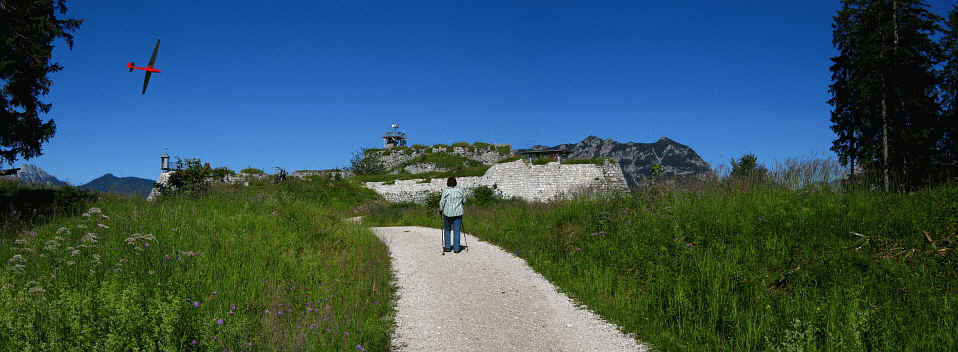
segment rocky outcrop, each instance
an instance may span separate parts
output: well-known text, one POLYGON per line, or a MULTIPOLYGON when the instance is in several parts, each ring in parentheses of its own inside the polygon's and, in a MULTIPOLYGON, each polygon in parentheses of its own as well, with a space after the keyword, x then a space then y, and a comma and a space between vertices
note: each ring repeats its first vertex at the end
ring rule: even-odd
MULTIPOLYGON (((626 190, 627 186, 621 170, 616 163, 607 163, 602 165, 588 164, 562 164, 555 162, 543 165, 533 165, 524 160, 495 164, 481 177, 456 177, 458 185, 468 196, 475 187, 484 186, 493 188, 500 197, 507 198, 514 197, 537 202, 566 198, 576 194, 626 190)), ((420 178, 411 180, 398 180, 389 184, 382 182, 366 182, 365 186, 375 191, 391 202, 423 202, 430 193, 443 191, 447 179, 432 179, 425 183, 420 178)))
MULTIPOLYGON (((425 154, 432 153, 446 153, 456 155, 488 165, 492 165, 499 161, 513 155, 510 153, 505 153, 500 150, 512 148, 506 144, 500 144, 484 146, 469 146, 465 147, 459 146, 445 146, 441 145, 425 148, 417 148, 409 147, 370 151, 369 154, 378 156, 386 170, 392 170, 425 154)), ((406 172, 414 173, 429 172, 428 167, 418 163, 411 165, 413 171, 406 172)))
MULTIPOLYGON (((653 143, 620 143, 610 139, 601 139, 594 136, 590 136, 575 144, 563 144, 553 147, 570 152, 568 158, 573 159, 610 158, 618 162, 629 188, 639 187, 645 183, 652 174, 653 167, 660 163, 664 172, 663 177, 691 177, 700 179, 708 175, 711 171, 710 166, 691 148, 668 138, 664 137, 653 143)), ((540 149, 549 148, 544 146, 535 146, 530 149, 540 149)))
POLYGON ((22 183, 28 184, 48 186, 67 186, 67 183, 59 180, 55 177, 49 174, 42 169, 32 164, 23 164, 15 175, 3 176, 4 178, 16 180, 22 183))

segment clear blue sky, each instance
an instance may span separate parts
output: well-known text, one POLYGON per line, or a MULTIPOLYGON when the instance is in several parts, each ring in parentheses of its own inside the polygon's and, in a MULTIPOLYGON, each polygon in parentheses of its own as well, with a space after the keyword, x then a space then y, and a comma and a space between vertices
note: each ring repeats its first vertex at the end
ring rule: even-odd
MULTIPOLYGON (((653 142, 663 135, 691 147, 714 167, 750 151, 766 164, 792 157, 835 157, 828 149, 834 136, 829 127, 829 58, 835 55, 830 27, 840 1, 573 1, 440 1, 430 2, 408 1, 73 1, 68 1, 69 17, 83 19, 72 52, 59 40, 53 58, 66 68, 52 75, 52 91, 43 99, 54 106, 44 119, 54 118, 59 129, 40 157, 27 161, 72 184, 83 184, 106 173, 155 179, 159 173, 159 157, 166 146, 173 156, 194 157, 236 170, 251 166, 269 171, 276 165, 291 170, 342 167, 360 147, 382 147, 381 134, 397 121, 414 145, 471 141, 512 144, 514 148, 577 142, 590 135, 626 142, 653 142), (163 73, 154 74, 146 95, 140 95, 143 71, 127 72, 126 63, 146 64, 156 39, 162 39, 156 65, 163 73)), ((943 17, 953 5, 952 0, 929 0, 930 10, 943 17)))

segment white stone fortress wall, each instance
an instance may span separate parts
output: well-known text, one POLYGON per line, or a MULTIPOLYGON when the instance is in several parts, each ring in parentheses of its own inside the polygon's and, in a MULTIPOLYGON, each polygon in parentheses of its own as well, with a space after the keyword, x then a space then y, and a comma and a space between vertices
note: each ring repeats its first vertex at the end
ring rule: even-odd
MULTIPOLYGON (((533 165, 523 159, 512 162, 497 164, 489 168, 483 176, 475 177, 462 177, 456 178, 459 187, 469 195, 473 188, 480 186, 494 187, 499 195, 504 198, 516 197, 530 201, 541 202, 564 198, 581 192, 624 191, 628 189, 622 170, 616 162, 606 161, 603 165, 587 164, 562 164, 555 162, 543 165, 533 165)), ((366 182, 365 186, 375 191, 391 202, 423 202, 430 193, 442 191, 446 186, 446 179, 433 179, 428 183, 420 183, 424 179, 396 180, 394 184, 384 184, 384 182, 366 182)))

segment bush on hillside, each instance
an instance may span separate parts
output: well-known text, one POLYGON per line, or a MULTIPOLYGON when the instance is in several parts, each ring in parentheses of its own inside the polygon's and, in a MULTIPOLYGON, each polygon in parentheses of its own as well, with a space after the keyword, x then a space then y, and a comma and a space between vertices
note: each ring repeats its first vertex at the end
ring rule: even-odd
POLYGON ((259 175, 266 174, 263 170, 255 168, 249 167, 244 169, 243 168, 240 172, 240 173, 249 174, 255 174, 259 175))
POLYGON ((471 199, 468 203, 475 205, 484 205, 495 202, 499 199, 496 193, 495 189, 483 185, 472 189, 471 199))
POLYGON ((362 149, 362 150, 354 154, 351 160, 349 169, 356 175, 373 175, 384 174, 386 171, 379 154, 370 151, 374 149, 362 149))
POLYGON ((545 165, 551 162, 554 162, 555 160, 556 159, 548 158, 540 158, 535 160, 531 163, 534 165, 545 165))
POLYGON ((496 162, 499 163, 506 163, 516 161, 522 159, 522 157, 518 155, 514 155, 516 156, 507 157, 496 162))
POLYGON ((440 206, 439 205, 441 198, 441 192, 432 192, 427 195, 427 196, 425 200, 425 205, 427 208, 436 209, 440 206))
POLYGON ((210 179, 218 180, 223 178, 216 175, 226 175, 228 169, 224 168, 217 168, 220 170, 214 172, 209 163, 203 163, 196 157, 191 159, 179 160, 185 164, 185 168, 171 174, 167 186, 156 182, 154 185, 163 195, 175 194, 182 194, 193 197, 199 196, 208 192, 210 187, 210 179))

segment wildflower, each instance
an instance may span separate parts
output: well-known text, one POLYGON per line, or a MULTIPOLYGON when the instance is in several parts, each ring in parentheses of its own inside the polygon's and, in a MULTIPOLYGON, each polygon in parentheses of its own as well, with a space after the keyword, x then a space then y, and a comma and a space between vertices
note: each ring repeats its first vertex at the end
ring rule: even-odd
POLYGON ((247 345, 251 347, 252 346, 252 342, 248 342, 248 344, 247 345))
POLYGON ((101 228, 109 229, 110 228, 109 226, 104 224, 98 223, 97 226, 101 228))
POLYGON ((165 259, 168 261, 172 259, 171 258, 169 255, 165 255, 165 259))
POLYGON ((217 293, 217 291, 212 291, 212 295, 216 295, 217 293))
POLYGON ((234 311, 229 311, 228 314, 232 316, 233 314, 234 316, 234 311))
POLYGON ((151 245, 148 243, 149 242, 145 243, 144 244, 145 247, 149 247, 151 245))
POLYGON ((365 349, 360 345, 362 344, 357 344, 356 346, 357 350, 361 351, 365 351, 365 349))
POLYGON ((265 311, 264 309, 264 314, 269 314, 270 312, 267 308, 265 311))
POLYGON ((349 332, 347 331, 348 332, 344 332, 345 337, 346 336, 349 336, 349 332))
POLYGON ((377 305, 381 304, 380 303, 378 300, 374 303, 377 305))
POLYGON ((194 338, 191 343, 191 345, 196 345, 197 343, 197 342, 194 338))
POLYGON ((277 315, 282 315, 282 311, 280 309, 278 312, 277 310, 277 315))
POLYGON ((75 264, 75 262, 71 260, 72 261, 67 261, 66 263, 67 265, 71 265, 75 264))
POLYGON ((56 230, 56 234, 59 235, 66 233, 68 234, 69 231, 68 228, 64 227, 61 227, 56 230))
POLYGON ((581 248, 577 247, 575 247, 575 251, 577 252, 581 252, 581 248))
POLYGON ((18 239, 14 241, 15 244, 20 245, 25 245, 27 242, 25 240, 21 239, 18 239))
POLYGON ((198 301, 193 301, 193 304, 194 308, 198 308, 200 304, 198 301))
POLYGON ((236 306, 235 304, 231 304, 231 310, 235 311, 236 310, 236 306))
POLYGON ((223 325, 224 322, 223 319, 217 319, 217 321, 216 321, 218 325, 223 325))
POLYGON ((316 325, 315 323, 313 324, 311 324, 310 327, 311 329, 315 329, 316 325))
POLYGON ((328 305, 326 305, 325 308, 325 310, 329 311, 330 309, 331 311, 331 307, 328 305))
POLYGON ((155 271, 151 270, 147 272, 149 274, 147 275, 151 275, 155 274, 155 271))
POLYGON ((687 243, 687 247, 691 248, 692 247, 695 245, 692 243, 687 243))
POLYGON ((78 250, 73 250, 71 253, 72 256, 76 256, 80 254, 80 251, 78 250))
POLYGON ((86 235, 81 238, 81 242, 83 242, 93 244, 97 243, 97 237, 95 233, 87 233, 86 235))
POLYGON ((217 336, 214 335, 213 338, 214 341, 217 341, 217 336))
POLYGON ((312 307, 308 307, 307 310, 307 312, 312 312, 313 310, 313 308, 312 307))

